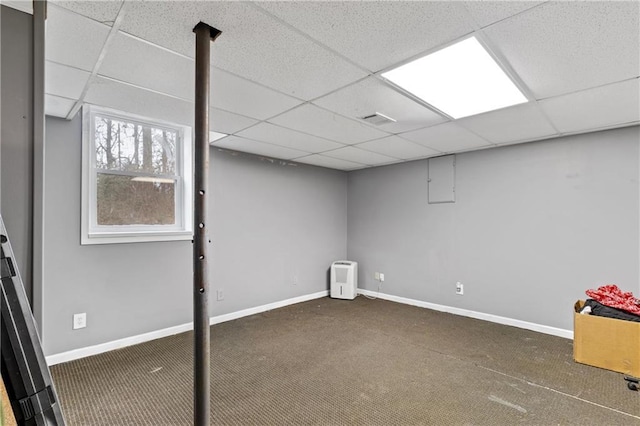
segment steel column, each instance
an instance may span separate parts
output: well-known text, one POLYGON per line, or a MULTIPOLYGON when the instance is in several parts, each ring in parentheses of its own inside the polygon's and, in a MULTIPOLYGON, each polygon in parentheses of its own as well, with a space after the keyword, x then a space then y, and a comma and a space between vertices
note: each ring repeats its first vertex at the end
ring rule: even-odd
POLYGON ((220 35, 220 31, 200 21, 194 28, 196 37, 195 84, 195 127, 194 132, 195 140, 194 153, 195 157, 194 168, 194 225, 193 264, 194 280, 193 284, 194 314, 194 426, 208 426, 210 417, 210 335, 208 305, 209 299, 207 236, 207 207, 209 152, 209 102, 210 80, 210 43, 220 35))

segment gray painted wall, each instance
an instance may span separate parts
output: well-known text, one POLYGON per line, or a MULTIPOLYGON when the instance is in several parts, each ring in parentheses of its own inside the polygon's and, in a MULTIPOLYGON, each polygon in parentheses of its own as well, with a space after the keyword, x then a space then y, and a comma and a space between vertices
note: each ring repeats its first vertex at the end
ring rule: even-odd
POLYGON ((418 161, 349 173, 348 258, 359 262, 360 287, 377 290, 373 277, 375 271, 385 273, 384 293, 571 330, 573 301, 585 297, 584 290, 608 283, 615 283, 625 290, 640 294, 639 273, 639 154, 640 126, 461 154, 456 156, 456 202, 452 204, 427 204, 427 161, 418 161), (455 295, 455 281, 463 282, 465 295, 455 295))
POLYGON ((81 178, 81 113, 71 121, 47 117, 46 128, 45 179, 46 183, 44 239, 45 243, 43 299, 43 344, 46 356, 189 322, 191 312, 189 282, 191 276, 190 259, 191 242, 120 244, 80 246, 81 178), (72 331, 72 315, 87 312, 87 328, 72 331))
MULTIPOLYGON (((174 242, 80 246, 81 120, 78 115, 72 122, 48 117, 46 124, 46 172, 45 217, 44 348, 47 355, 115 340, 190 322, 192 317, 192 295, 191 242, 174 242), (87 312, 87 329, 72 330, 72 314, 87 312)), ((234 155, 212 149, 211 166, 211 232, 213 259, 212 276, 211 315, 218 315, 320 291, 327 289, 326 272, 331 261, 346 256, 346 213, 347 179, 345 173, 307 166, 284 166, 247 155, 234 155), (224 301, 216 301, 215 291, 224 288, 224 301), (293 281, 293 274, 297 275, 297 285, 293 281)))
POLYGON ((2 213, 27 295, 31 300, 32 288, 32 216, 33 212, 32 193, 33 118, 32 109, 32 87, 33 75, 32 52, 32 19, 30 15, 5 6, 0 6, 2 10, 0 21, 2 66, 0 83, 2 124, 0 138, 2 142, 0 158, 1 163, 0 174, 2 213))
POLYGON ((263 160, 256 156, 226 152, 212 149, 212 162, 211 185, 213 189, 212 217, 213 221, 213 288, 224 288, 225 301, 213 303, 213 316, 328 289, 327 272, 332 261, 345 258, 347 245, 347 173, 305 165, 292 166, 277 160, 263 160))

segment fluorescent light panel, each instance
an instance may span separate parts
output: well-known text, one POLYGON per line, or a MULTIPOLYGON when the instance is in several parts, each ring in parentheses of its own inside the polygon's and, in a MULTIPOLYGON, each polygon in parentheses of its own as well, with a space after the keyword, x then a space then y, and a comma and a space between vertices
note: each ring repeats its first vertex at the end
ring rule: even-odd
POLYGON ((465 40, 382 74, 383 77, 443 112, 456 119, 527 102, 526 98, 474 36, 465 40))

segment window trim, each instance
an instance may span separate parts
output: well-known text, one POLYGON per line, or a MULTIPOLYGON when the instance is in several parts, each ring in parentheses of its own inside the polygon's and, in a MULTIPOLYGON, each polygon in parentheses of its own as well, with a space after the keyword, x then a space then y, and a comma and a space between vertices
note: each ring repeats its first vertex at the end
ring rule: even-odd
MULTIPOLYGON (((191 127, 132 114, 108 108, 84 104, 82 114, 82 173, 81 212, 81 245, 147 242, 192 240, 193 236, 193 160, 191 127), (176 149, 176 175, 171 177, 176 177, 175 191, 176 195, 176 225, 129 225, 101 226, 97 225, 97 176, 101 169, 96 169, 96 156, 94 138, 95 115, 111 117, 120 120, 169 129, 178 133, 178 139, 176 149)), ((104 170, 109 174, 134 175, 135 173, 104 170)))

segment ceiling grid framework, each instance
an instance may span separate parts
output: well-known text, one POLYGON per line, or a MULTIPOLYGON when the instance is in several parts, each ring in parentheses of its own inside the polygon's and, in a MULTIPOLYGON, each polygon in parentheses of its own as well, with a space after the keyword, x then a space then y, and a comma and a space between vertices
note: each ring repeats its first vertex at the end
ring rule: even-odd
POLYGON ((84 102, 152 118, 188 125, 193 123, 193 25, 202 20, 224 32, 212 49, 211 130, 228 135, 215 141, 212 146, 335 169, 351 170, 592 131, 640 124, 640 2, 485 1, 433 2, 142 2, 123 0, 86 2, 50 0, 47 28, 46 112, 50 115, 69 119, 84 102), (380 73, 474 35, 527 96, 529 102, 455 120, 384 80, 380 73), (360 119, 377 112, 397 121, 376 126, 360 119))

